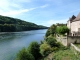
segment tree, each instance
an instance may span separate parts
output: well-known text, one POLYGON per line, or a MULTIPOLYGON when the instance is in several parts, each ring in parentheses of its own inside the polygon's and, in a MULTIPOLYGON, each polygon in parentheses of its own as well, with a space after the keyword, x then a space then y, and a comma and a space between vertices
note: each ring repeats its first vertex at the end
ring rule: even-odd
POLYGON ((24 47, 17 55, 17 56, 16 60, 35 60, 32 54, 28 52, 24 47))
POLYGON ((30 43, 30 44, 28 48, 29 53, 30 53, 34 56, 35 60, 38 60, 41 56, 42 55, 38 52, 40 52, 39 45, 37 42, 34 42, 30 43))
POLYGON ((67 26, 60 26, 56 28, 56 33, 59 34, 65 35, 64 34, 69 32, 69 30, 67 26))
POLYGON ((46 40, 47 44, 48 44, 52 47, 58 47, 56 46, 57 44, 57 40, 51 36, 47 37, 46 40))
POLYGON ((46 43, 44 43, 40 45, 40 52, 42 55, 43 56, 47 56, 51 51, 51 47, 46 43))
POLYGON ((50 34, 50 28, 48 28, 47 33, 46 31, 45 37, 48 37, 50 34))
POLYGON ((53 24, 47 31, 45 35, 47 37, 52 34, 53 36, 55 33, 56 27, 57 26, 53 24))

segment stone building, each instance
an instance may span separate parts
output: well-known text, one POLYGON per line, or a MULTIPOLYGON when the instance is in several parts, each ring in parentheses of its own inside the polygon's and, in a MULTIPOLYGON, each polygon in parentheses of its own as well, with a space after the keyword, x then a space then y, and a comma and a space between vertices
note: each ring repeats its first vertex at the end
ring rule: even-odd
POLYGON ((70 30, 70 35, 75 36, 76 35, 80 35, 80 12, 77 17, 73 15, 70 19, 69 17, 69 20, 67 22, 67 26, 70 30))

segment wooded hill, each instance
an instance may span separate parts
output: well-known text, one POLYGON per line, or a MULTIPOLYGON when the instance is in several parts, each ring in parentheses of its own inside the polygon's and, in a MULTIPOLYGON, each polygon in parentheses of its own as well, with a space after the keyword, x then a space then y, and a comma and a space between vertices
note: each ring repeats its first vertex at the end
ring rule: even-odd
POLYGON ((31 30, 44 29, 49 28, 41 25, 38 25, 34 23, 24 21, 20 19, 9 17, 5 16, 1 16, 0 14, 0 32, 10 32, 23 31, 31 30))

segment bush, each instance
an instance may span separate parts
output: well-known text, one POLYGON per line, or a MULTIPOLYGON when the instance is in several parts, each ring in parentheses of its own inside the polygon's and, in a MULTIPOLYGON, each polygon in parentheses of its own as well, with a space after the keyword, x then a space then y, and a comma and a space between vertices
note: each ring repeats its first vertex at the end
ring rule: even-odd
POLYGON ((47 45, 48 43, 51 47, 55 47, 57 42, 56 39, 51 36, 47 37, 46 39, 47 45))
POLYGON ((65 47, 59 42, 57 42, 57 41, 54 37, 50 36, 49 35, 46 39, 47 44, 50 45, 52 51, 56 51, 60 49, 64 49, 65 47))
POLYGON ((51 47, 46 43, 42 44, 40 46, 40 52, 42 55, 43 56, 47 56, 51 51, 51 47))
POLYGON ((33 55, 28 52, 24 47, 17 55, 17 56, 16 60, 34 60, 34 59, 33 55))
POLYGON ((64 35, 65 33, 69 33, 69 30, 67 26, 60 26, 56 28, 56 32, 57 34, 61 34, 64 35))
POLYGON ((50 30, 49 29, 51 28, 48 28, 47 33, 46 31, 45 37, 48 37, 50 34, 50 30))
POLYGON ((55 52, 59 50, 59 48, 57 47, 52 47, 51 50, 53 52, 55 52))
POLYGON ((28 48, 29 53, 30 53, 34 56, 35 60, 38 60, 41 56, 40 52, 39 45, 37 42, 34 42, 30 43, 30 44, 28 48))
POLYGON ((53 24, 49 29, 48 27, 47 33, 46 31, 45 37, 47 37, 52 34, 54 36, 56 28, 56 25, 53 24))

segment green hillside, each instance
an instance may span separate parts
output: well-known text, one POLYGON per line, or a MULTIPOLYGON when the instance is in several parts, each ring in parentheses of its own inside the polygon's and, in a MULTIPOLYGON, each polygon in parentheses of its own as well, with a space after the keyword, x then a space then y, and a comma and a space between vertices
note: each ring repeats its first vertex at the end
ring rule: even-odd
POLYGON ((5 16, 1 16, 0 14, 0 32, 9 32, 22 31, 32 30, 43 29, 47 28, 47 27, 35 24, 36 23, 27 22, 20 19, 9 17, 5 16))

